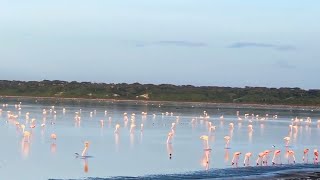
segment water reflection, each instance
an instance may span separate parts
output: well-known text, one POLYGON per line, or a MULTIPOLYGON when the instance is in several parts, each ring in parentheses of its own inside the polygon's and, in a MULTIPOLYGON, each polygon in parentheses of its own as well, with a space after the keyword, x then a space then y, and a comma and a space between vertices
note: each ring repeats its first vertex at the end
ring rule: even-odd
POLYGON ((249 131, 248 134, 249 139, 249 143, 253 143, 252 142, 253 131, 249 131))
POLYGON ((22 151, 22 155, 25 159, 26 158, 29 156, 30 148, 30 143, 23 138, 21 142, 21 151, 22 149, 21 153, 22 151))
POLYGON ((134 140, 135 136, 134 133, 130 133, 130 143, 131 147, 134 147, 134 140))
POLYGON ((117 133, 114 134, 115 138, 115 148, 118 153, 119 150, 119 134, 117 133))
POLYGON ((142 144, 143 140, 143 132, 141 130, 140 135, 140 144, 142 144))
POLYGON ((56 143, 51 143, 50 149, 51 151, 51 153, 55 153, 56 151, 56 143))
POLYGON ((201 159, 201 164, 205 169, 206 170, 210 169, 209 168, 210 162, 210 158, 211 150, 205 150, 201 159))
POLYGON ((83 158, 84 168, 84 172, 86 173, 90 172, 89 171, 88 159, 86 157, 84 160, 83 158))
POLYGON ((173 151, 173 147, 171 143, 167 143, 167 147, 166 145, 167 149, 167 151, 169 159, 172 159, 173 151))
POLYGON ((229 161, 229 149, 225 149, 224 157, 224 161, 227 162, 229 161))

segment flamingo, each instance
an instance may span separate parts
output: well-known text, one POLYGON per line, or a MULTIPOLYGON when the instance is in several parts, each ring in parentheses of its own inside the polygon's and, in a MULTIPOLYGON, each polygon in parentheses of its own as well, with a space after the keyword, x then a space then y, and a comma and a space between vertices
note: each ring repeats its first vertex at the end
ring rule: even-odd
POLYGON ((209 138, 209 137, 205 135, 201 135, 203 136, 200 136, 200 140, 201 138, 205 143, 206 141, 205 149, 210 149, 209 146, 209 142, 208 144, 209 138))
POLYGON ((290 163, 290 159, 292 159, 294 164, 295 164, 295 154, 294 156, 295 152, 293 150, 289 150, 287 151, 288 155, 288 165, 290 163))
POLYGON ((231 139, 230 136, 225 136, 224 138, 226 142, 225 147, 226 148, 228 148, 230 140, 231 139))
POLYGON ((30 128, 35 128, 35 120, 37 119, 32 119, 31 122, 30 128))
POLYGON ((308 158, 309 150, 307 147, 305 150, 304 148, 303 157, 303 162, 307 161, 306 162, 308 163, 308 158), (307 160, 305 160, 305 159, 306 159, 307 160))
POLYGON ((248 131, 251 132, 253 131, 253 125, 249 124, 251 125, 248 125, 248 131))
POLYGON ((174 131, 176 126, 176 123, 172 123, 171 130, 174 134, 176 132, 174 131))
POLYGON ((100 124, 102 128, 104 125, 104 120, 100 120, 100 124))
POLYGON ((21 124, 20 127, 22 130, 23 135, 24 139, 25 142, 29 142, 30 141, 30 137, 31 133, 29 131, 25 131, 25 125, 23 124, 21 124))
POLYGON ((249 152, 245 154, 244 165, 245 167, 246 165, 249 166, 250 164, 250 157, 253 155, 251 154, 253 153, 249 152))
POLYGON ((30 137, 31 133, 28 131, 24 131, 23 135, 24 137, 25 142, 29 142, 30 141, 30 137))
POLYGON ((50 136, 54 144, 54 141, 56 141, 57 137, 55 133, 52 133, 51 136, 50 136))
POLYGON ((210 126, 209 128, 209 132, 211 132, 215 131, 216 127, 217 126, 210 126))
POLYGON ((263 153, 265 152, 262 152, 258 154, 258 157, 256 163, 258 165, 262 165, 263 158, 265 154, 263 153))
POLYGON ((318 161, 319 151, 317 149, 314 149, 314 164, 318 164, 320 162, 318 161))
POLYGON ((229 126, 231 131, 232 130, 234 129, 234 123, 230 123, 229 126))
POLYGON ((137 126, 135 124, 131 124, 130 129, 130 133, 134 133, 134 128, 137 126))
POLYGON ((235 152, 233 156, 232 163, 232 165, 236 164, 237 167, 238 164, 239 157, 241 154, 241 152, 235 152))
POLYGON ((89 142, 87 141, 86 140, 84 144, 85 146, 82 152, 81 156, 84 156, 82 157, 86 156, 89 146, 89 142))
POLYGON ((290 137, 284 137, 284 139, 286 143, 286 146, 287 148, 290 142, 290 137))
POLYGON ((280 155, 281 151, 280 150, 276 150, 275 149, 274 154, 272 161, 272 164, 275 165, 277 160, 277 158, 280 162, 281 165, 281 156, 280 155))
POLYGON ((273 152, 270 150, 265 150, 264 153, 263 160, 263 164, 264 162, 267 166, 268 163, 269 155, 269 153, 273 152))
POLYGON ((119 133, 120 125, 118 124, 116 124, 114 133, 119 133))
POLYGON ((168 135, 167 140, 167 144, 171 144, 172 142, 173 132, 169 132, 168 135))
POLYGON ((142 122, 140 126, 141 127, 140 131, 143 132, 144 128, 144 124, 142 122))

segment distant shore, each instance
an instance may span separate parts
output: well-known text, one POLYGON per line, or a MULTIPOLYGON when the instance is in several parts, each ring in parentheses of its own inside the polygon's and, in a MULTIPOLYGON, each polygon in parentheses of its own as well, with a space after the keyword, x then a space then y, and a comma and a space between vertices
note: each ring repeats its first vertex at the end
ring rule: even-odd
POLYGON ((57 100, 61 102, 66 101, 80 101, 107 102, 132 103, 146 104, 171 105, 193 106, 204 107, 214 107, 237 108, 247 108, 270 109, 278 109, 299 110, 320 110, 320 106, 313 106, 291 105, 276 105, 260 104, 238 103, 223 103, 205 102, 201 102, 179 101, 161 101, 147 100, 143 100, 109 99, 103 99, 95 98, 97 99, 87 98, 74 98, 54 97, 50 97, 28 96, 10 96, 0 95, 0 102, 1 104, 1 99, 4 100, 15 100, 19 101, 26 100, 30 99, 39 101, 44 100, 57 100))
POLYGON ((0 80, 0 96, 15 97, 29 97, 59 99, 73 100, 71 99, 86 100, 111 101, 141 102, 168 103, 176 102, 181 104, 190 103, 199 103, 211 105, 238 106, 271 107, 289 108, 293 107, 297 108, 304 107, 320 107, 320 89, 312 89, 306 90, 299 88, 290 88, 286 87, 280 88, 256 87, 229 87, 207 86, 180 85, 166 84, 146 84, 134 83, 130 84, 124 83, 107 83, 79 82, 73 81, 69 82, 56 80, 52 81, 47 80, 39 81, 16 81, 0 80))

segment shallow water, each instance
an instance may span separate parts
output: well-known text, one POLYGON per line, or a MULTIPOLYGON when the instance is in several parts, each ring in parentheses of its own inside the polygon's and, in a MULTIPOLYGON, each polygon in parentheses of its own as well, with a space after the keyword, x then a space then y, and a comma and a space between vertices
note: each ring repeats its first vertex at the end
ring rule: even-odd
MULTIPOLYGON (((247 152, 253 152, 250 162, 251 166, 255 166, 255 161, 258 153, 268 149, 273 150, 272 145, 283 151, 281 159, 283 164, 287 164, 286 149, 294 150, 296 154, 296 163, 302 163, 303 148, 308 148, 312 151, 319 147, 319 141, 320 129, 317 123, 320 114, 319 110, 294 110, 250 109, 215 107, 202 107, 198 104, 179 105, 153 104, 115 103, 111 102, 98 105, 80 104, 76 105, 60 104, 55 106, 56 115, 50 112, 51 105, 44 103, 22 103, 20 112, 11 101, 8 107, 0 107, 3 111, 0 115, 0 139, 2 143, 0 159, 0 179, 76 179, 90 177, 94 178, 121 177, 130 177, 166 179, 172 177, 181 177, 181 179, 208 178, 219 178, 236 177, 227 175, 234 174, 244 177, 252 175, 267 174, 276 170, 304 169, 309 168, 318 169, 318 166, 306 165, 267 167, 249 168, 238 168, 230 166, 234 151, 242 152, 238 166, 243 167, 243 155, 247 152), (300 123, 297 130, 289 131, 290 120, 296 117, 305 119, 310 116, 313 122, 309 125, 304 122, 300 123), (84 141, 90 141, 90 146, 87 153, 93 157, 85 160, 75 157, 74 152, 81 153, 84 146, 84 141), (26 124, 26 130, 31 132, 30 142, 25 142, 20 129, 15 125, 17 121, 22 124, 26 124), (166 140, 173 122, 177 123, 172 143, 167 145, 166 140), (204 151, 204 145, 200 139, 200 135, 208 135, 211 152, 204 151), (136 129, 134 133, 130 133, 131 114, 136 113, 135 118, 136 129), (225 142, 223 136, 231 136, 230 148, 225 150, 225 142), (291 136, 290 148, 285 147, 284 136, 291 136), (208 121, 217 127, 213 133, 208 131, 208 121), (75 121, 75 112, 80 112, 81 108, 81 122, 75 121), (244 113, 259 115, 259 118, 245 118, 244 113), (12 112, 19 117, 7 119, 7 111, 12 112), (29 128, 32 117, 36 119, 36 128, 29 128), (121 126, 119 134, 115 135, 114 130, 117 123, 121 126), (50 137, 51 133, 56 133, 57 139, 54 144, 50 137), (204 115, 204 109, 211 118, 204 119, 199 117, 204 115), (253 133, 248 131, 248 124, 253 124, 253 133), (27 124, 25 113, 30 112, 30 117, 27 124), (124 112, 128 113, 128 122, 124 121, 124 112), (44 117, 46 121, 46 127, 40 127, 44 117), (236 111, 240 111, 241 121, 237 119, 236 111), (140 123, 144 123, 144 132, 140 131, 140 123), (234 129, 230 130, 229 126, 230 122, 234 123, 234 129), (261 120, 266 114, 270 114, 267 119, 261 120), (100 120, 104 120, 104 126, 100 126, 100 120), (43 115, 43 109, 47 109, 47 114, 43 115), (140 112, 148 112, 144 117, 140 112), (220 119, 220 115, 224 115, 224 120, 220 119), (278 119, 274 119, 273 115, 278 115, 278 119), (166 176, 163 174, 176 174, 166 176), (192 124, 191 119, 196 119, 192 124), (168 158, 171 152, 172 158, 168 158), (61 111, 65 108, 66 112, 61 111)), ((312 163, 313 153, 309 153, 309 162, 312 163)), ((269 166, 271 162, 272 155, 270 155, 269 166)))

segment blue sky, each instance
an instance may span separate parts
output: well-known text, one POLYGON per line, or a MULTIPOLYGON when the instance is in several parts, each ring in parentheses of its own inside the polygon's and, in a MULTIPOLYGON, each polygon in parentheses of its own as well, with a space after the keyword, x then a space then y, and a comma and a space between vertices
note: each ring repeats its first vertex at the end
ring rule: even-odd
POLYGON ((320 22, 320 1, 316 0, 270 0, 266 1, 244 0, 165 0, 158 1, 144 0, 89 0, 50 0, 46 1, 34 0, 0 0, 0 79, 19 80, 55 80, 104 82, 109 83, 134 82, 158 84, 162 83, 204 85, 241 87, 250 86, 320 88, 320 22))

